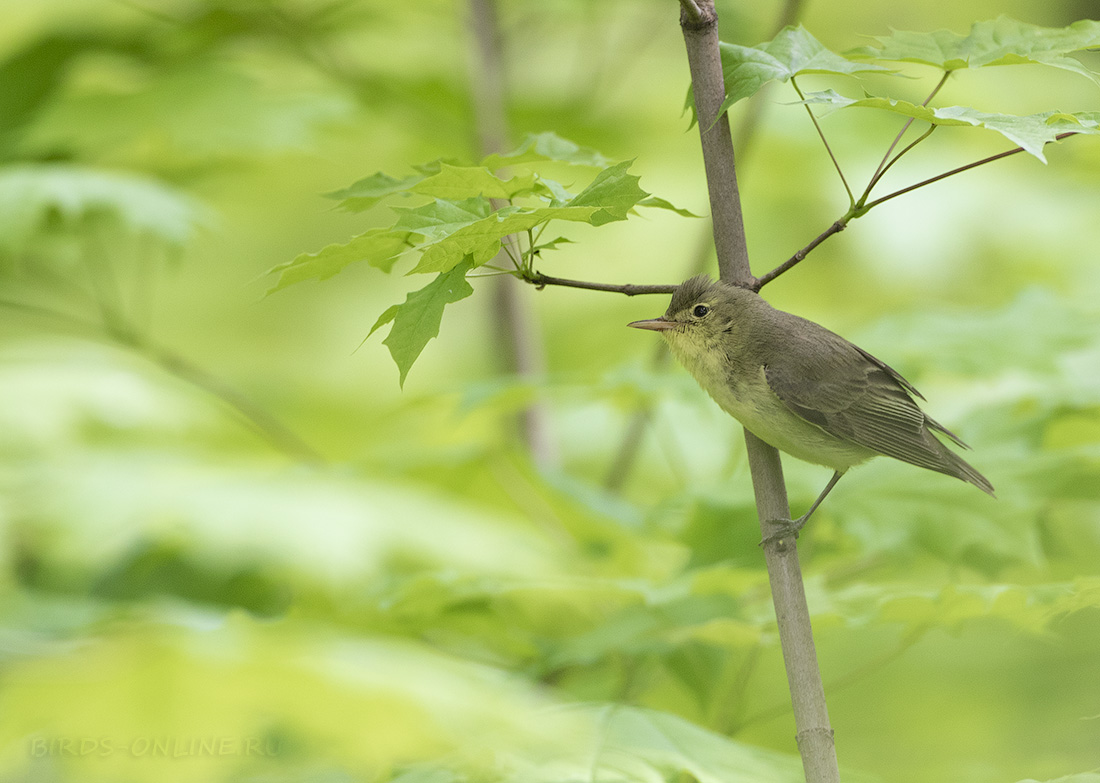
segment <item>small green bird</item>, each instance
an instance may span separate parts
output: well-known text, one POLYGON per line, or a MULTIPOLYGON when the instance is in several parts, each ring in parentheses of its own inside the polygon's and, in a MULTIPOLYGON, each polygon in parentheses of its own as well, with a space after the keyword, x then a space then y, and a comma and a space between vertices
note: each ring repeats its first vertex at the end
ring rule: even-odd
POLYGON ((836 472, 805 515, 796 520, 784 520, 781 532, 768 538, 796 535, 848 468, 882 454, 967 481, 993 496, 991 483, 932 434, 938 431, 963 448, 966 444, 920 409, 912 397, 925 398, 893 368, 815 322, 773 308, 754 292, 700 275, 687 280, 676 289, 664 317, 630 323, 632 327, 660 332, 679 361, 718 404, 764 442, 799 459, 832 468, 836 472))

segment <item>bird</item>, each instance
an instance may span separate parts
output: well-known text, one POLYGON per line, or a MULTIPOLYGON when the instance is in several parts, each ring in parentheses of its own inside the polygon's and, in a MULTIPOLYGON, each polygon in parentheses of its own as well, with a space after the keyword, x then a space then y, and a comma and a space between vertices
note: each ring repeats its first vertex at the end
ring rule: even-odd
POLYGON ((923 412, 914 398, 925 399, 900 373, 878 358, 817 323, 773 307, 754 291, 698 274, 676 287, 664 316, 630 323, 631 327, 659 332, 677 359, 722 409, 764 442, 800 460, 829 467, 835 473, 804 515, 794 520, 775 520, 777 532, 760 542, 797 535, 843 475, 854 466, 881 455, 958 478, 995 497, 994 488, 985 477, 937 438, 937 433, 962 448, 969 448, 958 436, 923 412))

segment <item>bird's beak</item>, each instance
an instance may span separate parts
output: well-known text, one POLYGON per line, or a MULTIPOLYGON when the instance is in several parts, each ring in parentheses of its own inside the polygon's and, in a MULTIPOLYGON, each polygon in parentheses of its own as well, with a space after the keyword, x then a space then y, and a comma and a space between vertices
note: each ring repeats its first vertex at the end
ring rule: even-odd
POLYGON ((635 328, 656 331, 660 332, 670 330, 676 327, 677 323, 663 317, 654 319, 636 321, 628 324, 628 326, 635 328))

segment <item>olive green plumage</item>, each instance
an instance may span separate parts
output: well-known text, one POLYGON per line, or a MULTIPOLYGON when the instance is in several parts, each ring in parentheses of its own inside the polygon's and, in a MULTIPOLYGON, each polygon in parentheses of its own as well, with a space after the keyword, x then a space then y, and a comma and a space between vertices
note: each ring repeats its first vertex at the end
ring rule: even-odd
POLYGON ((885 363, 818 324, 774 308, 752 291, 697 275, 676 288, 665 316, 631 325, 661 332, 675 355, 719 405, 765 442, 802 460, 833 467, 838 479, 848 468, 881 454, 958 478, 992 495, 994 489, 988 480, 935 437, 936 432, 965 448, 963 441, 919 409, 914 397, 923 398, 910 383, 885 363))

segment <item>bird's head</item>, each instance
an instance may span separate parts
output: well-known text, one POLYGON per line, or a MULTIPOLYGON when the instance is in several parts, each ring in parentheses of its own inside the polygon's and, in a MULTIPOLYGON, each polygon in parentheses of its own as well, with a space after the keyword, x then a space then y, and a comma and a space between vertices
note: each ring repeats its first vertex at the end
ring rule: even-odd
POLYGON ((688 279, 676 288, 666 313, 658 318, 632 322, 628 326, 660 332, 677 353, 693 354, 709 351, 728 342, 731 336, 736 336, 738 315, 744 312, 746 297, 756 297, 751 292, 719 281, 714 281, 704 274, 688 279))

